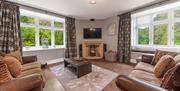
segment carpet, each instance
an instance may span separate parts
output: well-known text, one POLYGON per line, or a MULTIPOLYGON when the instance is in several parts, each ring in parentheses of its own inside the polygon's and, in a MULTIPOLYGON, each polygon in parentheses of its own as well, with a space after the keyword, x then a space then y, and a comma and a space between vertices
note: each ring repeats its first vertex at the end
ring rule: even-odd
POLYGON ((95 65, 92 65, 92 72, 86 75, 79 78, 75 77, 77 76, 72 73, 72 72, 65 68, 61 65, 57 66, 50 67, 50 70, 55 74, 57 78, 66 90, 67 91, 102 91, 103 89, 104 88, 112 81, 118 76, 118 74, 109 70, 99 67, 95 65))

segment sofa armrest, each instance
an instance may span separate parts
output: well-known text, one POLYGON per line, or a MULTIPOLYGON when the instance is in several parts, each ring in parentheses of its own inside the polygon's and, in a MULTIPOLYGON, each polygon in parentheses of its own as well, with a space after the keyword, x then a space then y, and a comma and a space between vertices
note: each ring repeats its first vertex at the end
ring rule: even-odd
POLYGON ((23 63, 24 64, 31 63, 32 62, 36 62, 37 60, 37 56, 24 56, 22 57, 23 63))
POLYGON ((41 75, 39 74, 32 74, 34 75, 25 76, 27 77, 17 78, 11 81, 4 83, 0 84, 0 91, 33 91, 37 89, 39 90, 37 91, 42 91, 38 89, 42 89, 43 79, 41 75))
POLYGON ((154 56, 152 55, 142 55, 142 62, 143 62, 151 64, 154 56))
POLYGON ((121 75, 121 76, 118 77, 116 81, 116 85, 119 86, 117 87, 124 91, 168 91, 168 90, 158 87, 142 81, 135 78, 130 77, 121 75))

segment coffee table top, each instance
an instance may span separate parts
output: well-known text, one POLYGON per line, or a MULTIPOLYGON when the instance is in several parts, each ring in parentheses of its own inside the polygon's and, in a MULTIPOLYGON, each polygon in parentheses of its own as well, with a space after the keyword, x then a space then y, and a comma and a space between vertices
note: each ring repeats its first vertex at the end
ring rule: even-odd
POLYGON ((84 64, 89 63, 89 62, 83 59, 84 60, 75 60, 75 58, 66 58, 65 61, 75 66, 79 66, 84 64))

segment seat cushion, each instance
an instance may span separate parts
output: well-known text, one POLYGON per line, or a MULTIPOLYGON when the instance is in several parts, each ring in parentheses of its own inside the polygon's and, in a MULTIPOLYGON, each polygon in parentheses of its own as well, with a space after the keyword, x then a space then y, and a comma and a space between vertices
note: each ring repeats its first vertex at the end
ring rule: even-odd
POLYGON ((154 66, 150 64, 142 62, 140 62, 136 65, 135 70, 143 70, 144 71, 153 73, 154 71, 154 66))
POLYGON ((0 59, 0 83, 3 83, 8 81, 13 80, 13 78, 8 69, 7 65, 3 62, 1 58, 0 59))
POLYGON ((173 57, 169 55, 165 55, 162 57, 161 58, 155 66, 154 69, 154 73, 156 77, 161 78, 165 75, 164 74, 171 68, 174 67, 176 63, 175 62, 173 59, 173 57))
POLYGON ((160 50, 156 50, 155 55, 153 59, 151 64, 153 65, 157 64, 160 58, 165 55, 169 55, 173 57, 174 57, 179 53, 173 52, 164 51, 160 50))
POLYGON ((152 73, 140 70, 133 70, 129 75, 130 77, 134 77, 140 80, 144 81, 153 85, 160 86, 161 84, 161 78, 158 78, 152 73))
POLYGON ((24 64, 22 66, 22 71, 25 71, 31 69, 37 68, 41 68, 41 64, 38 62, 34 62, 30 63, 24 64))
POLYGON ((21 68, 22 68, 21 64, 15 57, 11 56, 5 56, 3 59, 4 62, 7 66, 12 76, 15 77, 19 76, 21 73, 21 68))
POLYGON ((22 77, 33 74, 38 73, 38 74, 42 74, 42 72, 41 68, 33 68, 35 69, 31 69, 23 71, 22 70, 22 74, 18 76, 19 77, 17 78, 22 77))

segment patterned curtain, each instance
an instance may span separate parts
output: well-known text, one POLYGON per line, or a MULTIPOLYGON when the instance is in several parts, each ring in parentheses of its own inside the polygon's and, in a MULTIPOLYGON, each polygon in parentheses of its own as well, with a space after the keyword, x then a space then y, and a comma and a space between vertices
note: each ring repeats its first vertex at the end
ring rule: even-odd
POLYGON ((12 51, 21 50, 22 53, 22 50, 21 37, 20 30, 20 24, 19 17, 20 13, 19 11, 19 7, 9 2, 3 1, 1 1, 0 4, 0 51, 3 52, 8 53, 12 51))
POLYGON ((76 32, 75 23, 75 19, 74 18, 66 17, 66 47, 65 56, 66 58, 75 57, 77 56, 77 51, 76 36, 76 32))
POLYGON ((130 51, 131 43, 131 14, 129 13, 124 13, 126 14, 119 15, 119 24, 118 39, 118 55, 119 61, 125 63, 129 63, 131 58, 131 49, 130 51))

